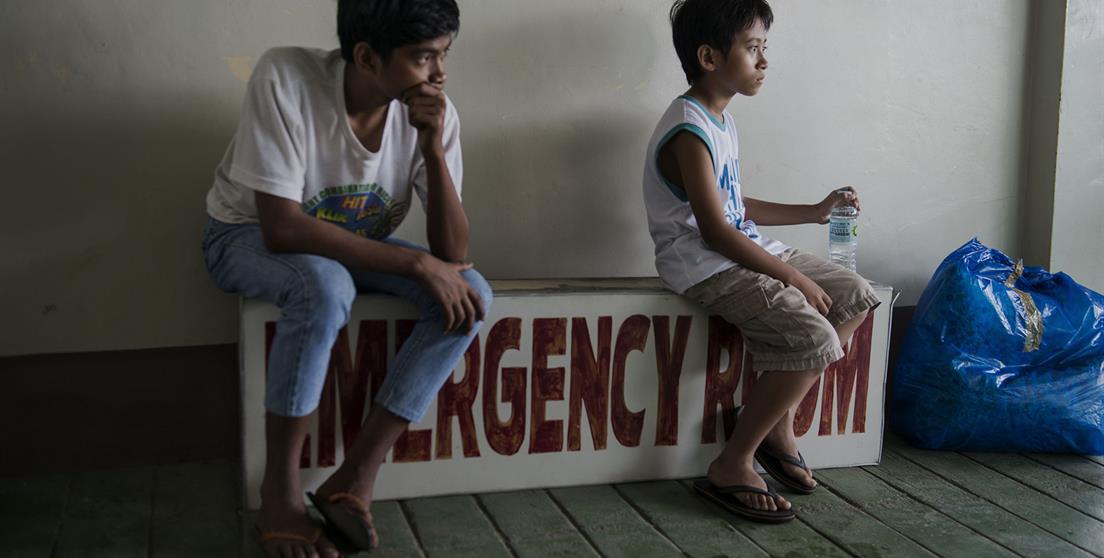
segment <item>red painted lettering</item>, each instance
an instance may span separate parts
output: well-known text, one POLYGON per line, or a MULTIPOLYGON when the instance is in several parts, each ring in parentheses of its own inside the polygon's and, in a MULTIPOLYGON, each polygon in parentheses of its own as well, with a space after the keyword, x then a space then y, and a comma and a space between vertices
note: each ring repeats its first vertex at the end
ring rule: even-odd
POLYGON ((841 435, 846 433, 846 427, 852 396, 855 395, 855 415, 852 431, 856 433, 865 432, 866 409, 869 381, 869 367, 874 314, 870 314, 855 332, 843 358, 829 366, 824 373, 824 394, 822 398, 820 427, 818 435, 830 435, 832 431, 832 416, 834 407, 836 418, 836 434, 841 435))
POLYGON ((598 354, 596 358, 590 339, 586 318, 576 317, 572 319, 571 379, 570 387, 568 427, 568 450, 578 452, 581 448, 581 419, 582 409, 585 405, 593 446, 596 450, 605 449, 608 429, 608 407, 610 360, 610 348, 612 332, 612 316, 600 316, 598 320, 598 354))
POLYGON ((546 400, 562 400, 564 396, 564 367, 547 368, 548 356, 565 354, 566 318, 535 318, 533 324, 531 416, 529 453, 557 452, 563 450, 563 435, 562 420, 546 420, 546 400))
POLYGON ((677 445, 678 431, 678 415, 679 383, 692 320, 692 316, 679 316, 676 321, 674 340, 670 341, 669 316, 653 316, 656 353, 656 365, 658 380, 658 414, 655 446, 677 445))
POLYGON ((611 398, 611 420, 614 436, 624 447, 634 447, 639 445, 645 412, 643 409, 635 412, 629 410, 625 401, 625 372, 627 356, 632 351, 641 351, 645 350, 650 322, 646 316, 637 314, 630 316, 621 324, 615 344, 613 359, 611 398))
POLYGON ((720 405, 724 423, 725 441, 730 436, 735 424, 735 410, 734 395, 740 380, 743 364, 743 341, 736 327, 717 316, 709 316, 706 379, 703 410, 703 421, 701 443, 716 443, 716 426, 717 406, 720 405), (720 371, 721 350, 727 351, 729 358, 729 364, 725 372, 720 371))
POLYGON ((494 324, 487 337, 485 369, 483 375, 483 388, 482 401, 484 429, 488 443, 494 451, 502 455, 514 455, 523 443, 526 421, 525 405, 526 385, 526 368, 521 367, 502 368, 502 390, 501 401, 510 404, 510 414, 507 420, 503 421, 499 418, 496 399, 498 395, 498 371, 503 353, 508 349, 520 349, 521 319, 516 317, 502 318, 494 324))

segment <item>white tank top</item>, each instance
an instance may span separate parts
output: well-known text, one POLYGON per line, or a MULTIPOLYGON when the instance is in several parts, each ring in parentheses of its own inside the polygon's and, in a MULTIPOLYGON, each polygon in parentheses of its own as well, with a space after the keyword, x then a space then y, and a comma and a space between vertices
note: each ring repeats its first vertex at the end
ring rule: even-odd
POLYGON ((788 248, 785 244, 761 235, 755 223, 745 218, 746 210, 741 193, 737 134, 730 115, 727 111, 719 121, 694 98, 684 95, 674 100, 661 118, 649 142, 643 178, 643 192, 650 233, 655 244, 655 264, 661 279, 674 291, 681 294, 694 285, 720 272, 739 264, 708 247, 703 239, 685 191, 662 175, 658 165, 659 150, 679 132, 690 132, 701 138, 710 151, 717 184, 716 192, 723 205, 726 221, 773 255, 778 255, 788 248))

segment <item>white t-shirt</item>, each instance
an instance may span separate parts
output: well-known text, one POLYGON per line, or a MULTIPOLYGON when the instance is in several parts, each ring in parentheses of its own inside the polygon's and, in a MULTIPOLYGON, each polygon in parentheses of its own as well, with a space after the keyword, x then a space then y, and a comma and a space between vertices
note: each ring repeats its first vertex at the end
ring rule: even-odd
MULTIPOLYGON (((355 136, 347 118, 344 91, 344 62, 339 51, 286 47, 269 50, 258 61, 249 82, 236 133, 215 173, 214 185, 207 194, 207 212, 213 219, 233 224, 258 222, 254 190, 298 202, 306 213, 367 237, 379 239, 389 236, 403 220, 410 206, 411 190, 416 191, 424 207, 427 202, 427 180, 424 160, 417 146, 417 130, 409 124, 407 107, 395 99, 389 105, 379 152, 369 152, 355 136)), ((446 164, 459 196, 463 179, 458 117, 454 105, 447 99, 443 135, 446 164)))
POLYGON ((717 195, 722 202, 726 221, 772 254, 778 255, 788 248, 785 244, 761 235, 755 223, 746 219, 740 181, 737 133, 730 114, 725 112, 721 121, 717 119, 694 98, 684 95, 674 100, 661 118, 648 144, 643 181, 643 192, 650 233, 655 244, 656 268, 662 280, 674 291, 681 294, 694 285, 720 272, 739 264, 708 247, 703 239, 685 191, 664 177, 659 169, 658 158, 660 149, 678 133, 685 131, 700 137, 710 151, 717 183, 717 195))

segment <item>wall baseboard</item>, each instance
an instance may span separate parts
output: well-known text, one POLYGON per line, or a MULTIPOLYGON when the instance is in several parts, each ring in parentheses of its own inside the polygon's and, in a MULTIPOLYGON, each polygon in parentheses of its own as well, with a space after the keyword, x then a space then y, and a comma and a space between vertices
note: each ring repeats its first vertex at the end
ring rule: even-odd
POLYGON ((0 391, 0 433, 5 445, 0 462, 0 475, 7 476, 154 464, 190 460, 221 459, 239 460, 240 429, 237 344, 192 347, 39 355, 0 358, 0 380, 8 387, 0 391))

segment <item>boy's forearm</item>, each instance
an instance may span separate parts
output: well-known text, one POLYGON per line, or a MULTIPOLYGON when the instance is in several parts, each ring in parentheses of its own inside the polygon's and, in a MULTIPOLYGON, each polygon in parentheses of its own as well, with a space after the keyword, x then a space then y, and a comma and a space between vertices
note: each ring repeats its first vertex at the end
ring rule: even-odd
POLYGON ((456 262, 464 261, 467 257, 469 233, 469 224, 445 161, 443 152, 437 151, 425 157, 427 177, 427 236, 431 252, 437 257, 445 261, 456 262))
POLYGON ((788 285, 793 284, 797 270, 780 259, 772 255, 741 232, 729 226, 710 235, 706 240, 708 247, 729 259, 751 270, 768 275, 788 285))
POLYGON ((753 221, 757 224, 766 226, 777 225, 791 225, 817 222, 818 217, 815 210, 815 206, 807 205, 782 204, 755 199, 744 196, 744 202, 746 209, 746 218, 753 221))
POLYGON ((261 219, 262 232, 267 247, 273 252, 315 254, 335 260, 351 268, 418 278, 423 265, 422 258, 428 256, 423 252, 362 237, 346 230, 304 214, 289 218, 284 216, 279 222, 266 222, 263 215, 261 219))

